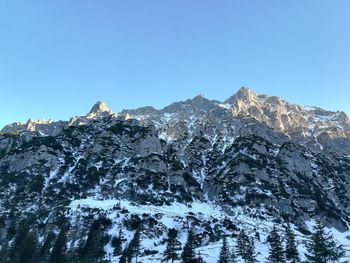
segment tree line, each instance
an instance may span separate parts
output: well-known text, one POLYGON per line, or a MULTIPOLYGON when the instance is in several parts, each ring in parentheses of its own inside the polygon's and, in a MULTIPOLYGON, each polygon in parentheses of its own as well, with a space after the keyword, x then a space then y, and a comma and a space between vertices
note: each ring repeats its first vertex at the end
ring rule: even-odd
MULTIPOLYGON (((26 224, 20 224, 17 230, 13 231, 11 242, 2 242, 0 253, 0 263, 83 263, 110 262, 105 257, 104 246, 110 242, 113 249, 113 256, 119 257, 119 263, 138 263, 141 252, 141 226, 136 229, 132 238, 126 244, 121 229, 117 235, 111 238, 105 235, 105 231, 109 226, 109 222, 105 220, 97 220, 92 223, 86 238, 79 241, 77 248, 67 247, 67 234, 70 230, 69 224, 64 224, 59 232, 50 231, 42 242, 38 242, 37 233, 26 224)), ((343 247, 336 242, 331 233, 327 232, 321 222, 317 222, 312 233, 305 242, 306 252, 304 256, 306 263, 320 263, 339 262, 345 255, 343 247)), ((272 263, 302 263, 298 250, 295 233, 288 224, 283 234, 274 225, 266 240, 270 251, 263 262, 272 263)), ((179 260, 183 263, 205 263, 205 257, 195 250, 199 243, 192 229, 188 230, 187 239, 182 250, 177 230, 172 228, 167 231, 166 247, 162 255, 162 262, 172 262, 179 260)), ((246 263, 253 263, 258 262, 254 237, 249 237, 245 231, 241 230, 238 234, 234 245, 230 248, 227 237, 223 237, 219 256, 217 260, 218 263, 234 263, 241 259, 246 263)))
MULTIPOLYGON (((305 244, 306 251, 304 263, 331 263, 339 262, 345 254, 344 248, 339 244, 335 240, 330 232, 326 232, 324 227, 321 222, 317 222, 313 229, 313 232, 307 240, 305 244)), ((283 235, 279 232, 276 226, 273 227, 266 240, 269 247, 269 252, 264 262, 269 263, 302 263, 297 247, 296 237, 294 232, 288 224, 283 235)), ((240 259, 247 263, 257 263, 257 254, 255 250, 255 245, 254 238, 248 236, 244 230, 241 230, 237 237, 235 246, 230 249, 226 236, 222 240, 222 244, 217 262, 220 263, 235 263, 240 259)), ((183 263, 203 263, 205 261, 201 255, 195 252, 195 238, 192 230, 189 230, 186 243, 181 254, 179 252, 180 243, 176 240, 177 232, 173 228, 168 231, 167 245, 163 255, 162 261, 172 261, 179 260, 183 263)))
POLYGON ((104 259, 105 254, 104 247, 108 242, 109 238, 105 233, 105 229, 111 224, 104 218, 93 221, 86 236, 88 237, 77 240, 78 245, 68 247, 69 242, 67 236, 70 232, 70 225, 66 222, 62 224, 59 231, 50 230, 45 237, 41 237, 40 243, 38 237, 38 232, 25 221, 20 222, 17 227, 10 227, 5 238, 1 241, 0 259, 0 263, 87 263, 106 262, 104 259))

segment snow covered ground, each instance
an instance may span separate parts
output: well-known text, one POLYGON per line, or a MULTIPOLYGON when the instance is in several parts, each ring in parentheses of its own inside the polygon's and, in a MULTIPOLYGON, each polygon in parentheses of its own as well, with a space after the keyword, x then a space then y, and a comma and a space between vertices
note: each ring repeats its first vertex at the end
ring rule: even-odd
MULTIPOLYGON (((245 229, 246 233, 254 237, 258 231, 261 240, 254 239, 258 262, 264 262, 268 254, 268 247, 265 241, 274 224, 271 219, 264 220, 253 218, 245 213, 241 208, 235 210, 231 216, 225 213, 226 209, 210 203, 194 202, 187 205, 180 203, 173 203, 170 205, 159 206, 151 205, 138 205, 129 201, 112 199, 108 200, 99 200, 92 198, 87 199, 73 200, 69 206, 72 212, 78 213, 83 208, 95 208, 105 211, 113 223, 113 227, 109 230, 109 234, 115 235, 119 230, 121 218, 117 216, 118 211, 112 210, 115 206, 128 210, 130 214, 134 214, 138 215, 147 214, 151 215, 162 214, 162 218, 158 221, 167 228, 176 228, 181 230, 181 226, 179 218, 185 219, 189 213, 193 214, 200 220, 205 221, 213 218, 220 219, 230 218, 240 228, 245 229)), ((196 249, 202 256, 207 263, 212 263, 217 262, 217 260, 221 246, 221 241, 219 241, 196 249)), ((337 241, 344 245, 344 249, 348 250, 346 260, 350 259, 350 231, 342 233, 333 228, 327 230, 331 231, 337 241)), ((165 249, 165 245, 153 246, 158 240, 149 240, 145 239, 141 241, 143 249, 155 249, 161 252, 165 249)), ((302 257, 305 252, 304 242, 305 238, 301 233, 295 230, 297 239, 298 249, 302 257)), ((140 257, 139 261, 144 263, 151 262, 161 262, 162 254, 160 253, 155 255, 140 257)), ((113 262, 119 262, 118 257, 111 257, 113 249, 108 243, 105 249, 109 259, 113 262)), ((129 242, 133 236, 133 232, 124 230, 123 234, 129 242)), ((183 246, 186 238, 186 230, 179 234, 179 239, 183 246)), ((235 238, 228 238, 230 248, 234 248, 236 242, 235 238)), ((306 224, 311 232, 314 221, 307 221, 306 224)), ((296 228, 293 224, 291 228, 296 228)), ((279 226, 282 232, 282 226, 279 226)))

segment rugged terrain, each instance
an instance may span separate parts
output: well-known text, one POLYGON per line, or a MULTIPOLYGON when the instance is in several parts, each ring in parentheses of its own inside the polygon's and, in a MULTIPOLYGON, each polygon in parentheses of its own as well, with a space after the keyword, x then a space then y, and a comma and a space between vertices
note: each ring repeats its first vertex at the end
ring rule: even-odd
POLYGON ((291 104, 277 97, 258 95, 246 88, 241 88, 238 92, 223 102, 205 99, 202 95, 183 102, 176 102, 160 110, 150 107, 113 113, 103 102, 97 102, 86 116, 74 117, 67 121, 40 121, 30 120, 26 123, 14 123, 3 128, 0 137, 0 178, 1 236, 2 242, 10 242, 14 236, 13 229, 24 222, 36 230, 41 243, 51 230, 57 235, 65 221, 70 225, 67 238, 67 251, 73 253, 78 246, 88 238, 89 229, 95 221, 101 222, 101 230, 107 235, 104 246, 105 258, 117 262, 118 257, 112 257, 111 238, 121 230, 127 244, 138 226, 142 225, 142 258, 144 262, 160 260, 167 228, 174 227, 180 231, 180 240, 184 243, 188 227, 194 228, 198 241, 198 248, 209 262, 216 262, 218 242, 223 235, 230 235, 233 243, 239 228, 248 229, 250 234, 261 237, 257 242, 261 263, 266 254, 265 235, 275 222, 282 229, 284 224, 291 222, 299 236, 299 250, 303 251, 302 241, 309 232, 314 219, 321 219, 343 245, 350 246, 348 227, 350 219, 350 120, 344 112, 331 112, 315 107, 307 107, 291 104))

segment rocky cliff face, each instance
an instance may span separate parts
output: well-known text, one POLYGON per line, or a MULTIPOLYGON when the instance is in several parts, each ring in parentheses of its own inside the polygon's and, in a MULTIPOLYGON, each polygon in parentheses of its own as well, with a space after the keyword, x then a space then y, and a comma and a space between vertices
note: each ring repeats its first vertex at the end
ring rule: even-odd
POLYGON ((278 143, 291 140, 317 150, 329 149, 344 154, 350 154, 350 120, 344 112, 335 112, 327 111, 317 107, 305 107, 289 103, 275 96, 258 95, 249 89, 243 87, 235 94, 223 102, 207 99, 200 95, 186 101, 173 103, 161 110, 157 110, 152 107, 145 107, 133 110, 124 110, 120 113, 115 114, 102 102, 97 102, 86 116, 71 118, 68 122, 62 121, 55 122, 51 120, 47 121, 41 120, 36 121, 31 119, 26 123, 15 123, 5 126, 1 131, 6 133, 26 131, 35 132, 42 136, 49 135, 56 136, 62 129, 72 126, 82 125, 96 119, 111 116, 116 119, 135 119, 145 126, 151 125, 156 127, 159 137, 169 142, 185 136, 190 140, 198 134, 210 137, 214 140, 223 136, 227 139, 254 132, 268 140, 278 143))
MULTIPOLYGON (((182 102, 174 103, 160 110, 149 107, 114 114, 104 103, 98 102, 86 116, 72 118, 68 121, 32 121, 5 126, 0 135, 0 192, 2 232, 1 236, 5 238, 10 227, 26 218, 30 218, 30 224, 44 237, 49 229, 59 230, 61 218, 65 218, 73 227, 68 237, 72 249, 87 236, 88 225, 101 216, 109 218, 114 226, 105 231, 114 236, 117 228, 125 228, 125 235, 131 234, 130 221, 135 215, 144 226, 143 240, 154 240, 151 249, 144 244, 144 256, 146 248, 161 252, 163 236, 167 228, 175 225, 184 232, 188 225, 194 226, 203 246, 216 242, 222 233, 235 234, 239 227, 244 227, 252 220, 258 225, 264 222, 292 222, 303 234, 308 231, 307 222, 319 217, 330 227, 346 232, 350 220, 350 157, 350 121, 343 112, 330 112, 314 107, 305 107, 291 104, 276 97, 257 95, 247 88, 243 88, 224 102, 209 100, 201 96, 182 102), (194 204, 209 207, 221 215, 217 217, 196 210, 194 204), (185 206, 187 212, 175 211, 171 214, 168 210, 176 204, 185 206), (150 211, 144 211, 144 207, 150 207, 150 211)), ((264 228, 248 226, 253 230, 263 234, 264 228)), ((105 250, 110 251, 107 243, 105 250)))
POLYGON ((178 136, 182 136, 183 132, 180 125, 185 125, 190 139, 193 134, 202 133, 214 138, 221 133, 226 133, 228 136, 235 137, 256 131, 256 133, 268 140, 278 143, 291 140, 303 144, 316 150, 322 150, 326 148, 350 155, 350 120, 344 112, 331 112, 315 107, 303 107, 299 105, 295 105, 274 96, 258 95, 247 88, 241 88, 238 92, 223 102, 214 101, 208 100, 201 96, 183 102, 175 103, 159 111, 154 109, 144 108, 133 110, 124 110, 123 113, 128 113, 135 118, 146 123, 151 123, 159 127, 161 135, 168 140, 172 140, 178 136), (179 133, 175 132, 179 126, 180 128, 179 133))

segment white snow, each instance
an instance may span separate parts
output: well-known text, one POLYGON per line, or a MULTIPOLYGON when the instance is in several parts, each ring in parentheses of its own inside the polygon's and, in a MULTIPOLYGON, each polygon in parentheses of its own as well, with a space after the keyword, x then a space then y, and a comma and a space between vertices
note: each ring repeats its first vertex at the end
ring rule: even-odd
POLYGON ((116 205, 120 205, 121 208, 127 209, 130 213, 135 214, 154 214, 161 213, 170 216, 185 216, 190 212, 204 216, 206 218, 212 218, 210 217, 220 218, 225 217, 225 214, 222 212, 220 207, 215 207, 209 204, 210 203, 193 202, 186 206, 185 204, 175 202, 168 206, 166 205, 162 206, 148 205, 136 205, 129 201, 125 200, 107 199, 109 200, 99 200, 91 198, 81 199, 75 200, 70 203, 69 207, 74 210, 78 209, 78 207, 85 207, 103 209, 107 210, 112 208, 116 205))
POLYGON ((216 104, 220 107, 226 109, 230 109, 231 107, 232 106, 228 103, 223 104, 225 103, 218 103, 220 104, 216 104))
MULTIPOLYGON (((118 210, 113 210, 113 207, 117 205, 122 209, 128 210, 130 214, 134 214, 141 215, 145 214, 154 215, 163 215, 157 220, 168 229, 172 227, 181 230, 182 226, 180 218, 184 219, 190 213, 202 221, 208 220, 214 218, 220 220, 228 218, 239 227, 245 229, 246 233, 252 237, 259 232, 260 241, 255 239, 255 247, 258 262, 264 262, 268 254, 268 247, 266 243, 266 239, 274 224, 273 219, 267 216, 263 219, 249 216, 246 209, 241 207, 234 209, 230 207, 220 207, 209 202, 203 203, 198 201, 190 203, 187 205, 175 202, 170 205, 157 206, 153 205, 138 205, 126 200, 109 199, 101 200, 92 197, 72 201, 69 206, 73 212, 78 211, 84 207, 95 208, 105 210, 109 218, 114 222, 113 227, 107 232, 112 236, 116 235, 119 231, 123 219, 118 210), (228 215, 224 210, 229 209, 233 212, 228 215)), ((206 263, 216 263, 221 246, 221 241, 212 243, 195 250, 200 252, 206 263)), ((161 253, 165 248, 164 244, 159 244, 164 237, 164 235, 159 238, 142 239, 142 245, 143 249, 157 250, 161 253)), ((328 230, 332 232, 337 241, 344 245, 345 249, 349 251, 349 241, 350 231, 342 233, 333 228, 328 230)), ((295 231, 299 253, 300 253, 303 260, 305 238, 304 235, 297 231, 295 226, 292 223, 291 227, 295 231)), ((145 263, 150 262, 161 262, 162 254, 159 253, 155 255, 140 257, 140 261, 145 263)), ((112 257, 113 248, 109 244, 104 247, 108 257, 113 262, 119 262, 118 257, 112 257)), ((126 244, 130 241, 134 233, 123 229, 123 235, 127 239, 126 244)), ((186 238, 186 231, 181 231, 179 237, 180 242, 184 245, 186 238)), ((254 209, 250 208, 248 213, 253 214, 261 212, 264 213, 264 208, 254 209)), ((305 222, 310 231, 316 221, 310 220, 305 222)), ((232 250, 236 242, 235 238, 228 238, 229 244, 232 250)), ((276 226, 282 233, 283 229, 280 224, 276 226)), ((343 259, 350 259, 349 255, 343 259)), ((239 260, 238 263, 244 263, 239 260)))

